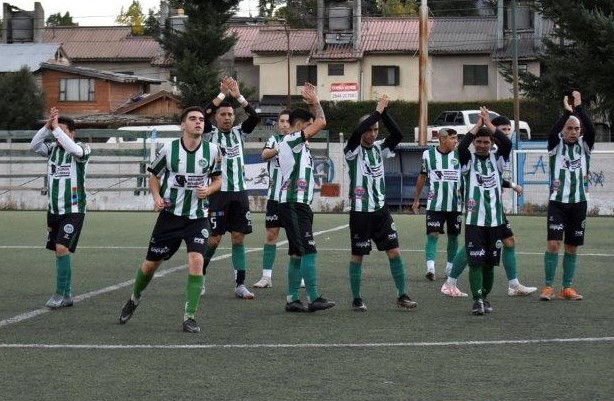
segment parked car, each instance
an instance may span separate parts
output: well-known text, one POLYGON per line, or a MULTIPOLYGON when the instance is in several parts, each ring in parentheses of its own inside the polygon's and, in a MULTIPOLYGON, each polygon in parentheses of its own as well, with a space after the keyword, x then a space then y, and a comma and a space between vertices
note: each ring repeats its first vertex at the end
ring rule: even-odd
POLYGON ((156 143, 164 143, 169 142, 180 137, 182 133, 181 126, 179 125, 159 125, 155 126, 127 126, 118 128, 118 131, 122 131, 127 134, 129 132, 135 132, 140 135, 122 135, 122 132, 118 132, 118 136, 110 137, 105 143, 142 143, 142 137, 145 136, 145 143, 149 143, 153 142, 152 134, 155 130, 157 135, 159 133, 165 133, 162 137, 156 135, 156 143), (172 133, 176 133, 176 135, 168 135, 172 133))

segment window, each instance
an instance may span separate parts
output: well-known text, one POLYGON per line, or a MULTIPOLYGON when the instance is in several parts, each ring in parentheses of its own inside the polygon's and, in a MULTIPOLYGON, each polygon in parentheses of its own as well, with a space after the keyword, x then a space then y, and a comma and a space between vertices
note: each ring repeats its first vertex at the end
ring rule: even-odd
POLYGON ((296 69, 296 86, 303 86, 307 82, 317 86, 317 65, 299 65, 296 69))
POLYGON ((463 65, 463 85, 488 85, 488 65, 463 65))
POLYGON ((372 86, 398 86, 400 83, 400 71, 398 66, 372 66, 372 86))
POLYGON ((344 64, 328 64, 328 75, 331 76, 343 76, 344 74, 344 64))
POLYGON ((60 101, 84 101, 93 102, 95 99, 95 79, 60 79, 60 101))

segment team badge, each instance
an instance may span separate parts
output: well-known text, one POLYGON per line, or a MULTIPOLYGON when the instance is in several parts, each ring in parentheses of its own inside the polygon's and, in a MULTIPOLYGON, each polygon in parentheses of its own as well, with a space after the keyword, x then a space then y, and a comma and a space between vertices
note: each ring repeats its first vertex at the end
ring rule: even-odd
POLYGON ((63 228, 64 232, 66 232, 68 234, 72 234, 74 231, 74 226, 71 224, 66 224, 63 228))

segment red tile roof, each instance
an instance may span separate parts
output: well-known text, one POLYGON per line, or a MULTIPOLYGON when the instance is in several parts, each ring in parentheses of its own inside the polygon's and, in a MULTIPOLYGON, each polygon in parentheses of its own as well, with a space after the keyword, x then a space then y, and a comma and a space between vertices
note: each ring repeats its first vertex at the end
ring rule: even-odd
POLYGON ((229 34, 233 34, 233 33, 237 35, 237 42, 234 48, 234 56, 237 58, 253 58, 252 45, 259 32, 264 26, 262 25, 237 25, 235 26, 230 26, 228 32, 229 34))
MULTIPOLYGON (((419 20, 416 18, 404 19, 396 18, 392 19, 376 18, 364 18, 362 24, 362 38, 361 47, 364 52, 399 52, 414 51, 418 49, 419 45, 419 20)), ((429 21, 429 28, 432 27, 431 21, 429 21)))
MULTIPOLYGON (((286 52, 287 48, 287 41, 286 30, 282 27, 272 27, 270 28, 263 28, 259 30, 253 42, 252 47, 252 52, 286 52)), ((294 52, 300 52, 305 53, 311 51, 315 44, 317 35, 316 30, 312 29, 288 29, 290 41, 290 49, 294 52)))

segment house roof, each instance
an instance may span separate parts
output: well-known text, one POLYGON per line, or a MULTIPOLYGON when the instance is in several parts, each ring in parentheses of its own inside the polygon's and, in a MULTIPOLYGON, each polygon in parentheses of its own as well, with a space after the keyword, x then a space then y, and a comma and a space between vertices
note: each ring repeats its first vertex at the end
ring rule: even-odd
POLYGON ((433 19, 433 27, 430 33, 428 44, 429 49, 429 53, 447 54, 472 53, 490 53, 496 48, 496 41, 497 17, 447 17, 433 19))
POLYGON ((61 43, 68 56, 75 62, 90 61, 150 61, 159 55, 161 48, 159 44, 152 36, 132 36, 130 27, 124 26, 102 27, 48 27, 44 29, 43 42, 61 43))
POLYGON ((135 100, 131 99, 128 103, 121 106, 114 111, 115 114, 126 114, 131 112, 155 101, 159 99, 169 98, 174 101, 178 104, 180 104, 181 100, 178 96, 169 91, 165 90, 161 90, 153 94, 141 95, 139 99, 135 100))
POLYGON ((41 63, 41 70, 47 69, 57 71, 94 78, 116 82, 125 83, 134 83, 139 82, 157 84, 161 84, 161 80, 152 78, 106 71, 99 70, 91 68, 76 66, 61 65, 48 63, 41 63))
POLYGON ((288 47, 288 37, 292 52, 309 53, 316 43, 317 33, 315 29, 288 29, 287 31, 282 27, 268 27, 259 29, 252 43, 252 51, 256 53, 261 52, 286 52, 288 47))
POLYGON ((60 44, 56 43, 16 43, 14 44, 0 44, 0 72, 13 72, 18 71, 24 66, 28 67, 30 71, 35 72, 40 68, 41 63, 59 61, 66 56, 60 44))
POLYGON ((263 25, 233 25, 229 27, 228 34, 237 34, 237 42, 234 47, 234 58, 253 58, 252 47, 253 43, 263 25))

